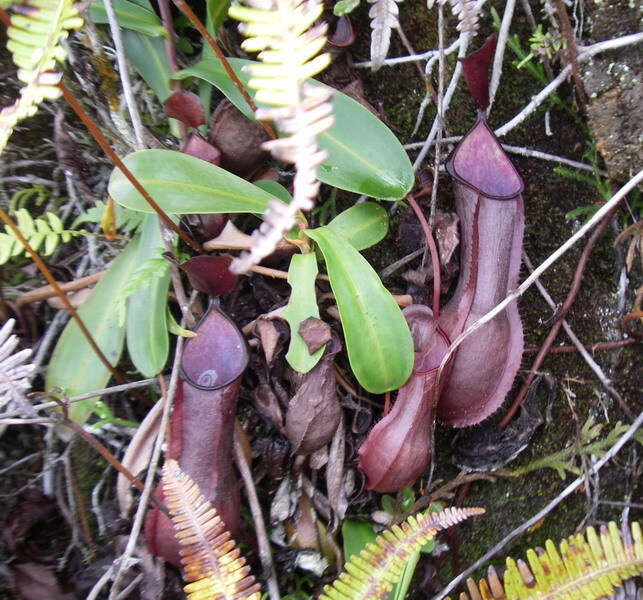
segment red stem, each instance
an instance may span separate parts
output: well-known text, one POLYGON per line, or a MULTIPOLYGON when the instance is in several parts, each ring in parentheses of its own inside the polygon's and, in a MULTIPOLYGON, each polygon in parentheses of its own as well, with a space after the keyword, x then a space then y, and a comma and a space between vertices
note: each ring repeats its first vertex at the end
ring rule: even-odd
POLYGON ((439 317, 440 309, 440 301, 441 279, 439 256, 436 244, 426 219, 422 211, 411 194, 407 198, 410 205, 419 221, 422 228, 430 251, 433 273, 433 297, 432 302, 433 318, 436 319, 439 317))

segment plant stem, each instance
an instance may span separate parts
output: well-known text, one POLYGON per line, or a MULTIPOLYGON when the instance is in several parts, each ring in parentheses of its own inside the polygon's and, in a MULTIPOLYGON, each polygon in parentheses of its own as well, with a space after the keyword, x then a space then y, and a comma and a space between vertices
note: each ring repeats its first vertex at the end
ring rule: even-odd
POLYGON ((433 271, 433 296, 432 300, 433 314, 433 318, 438 319, 440 312, 440 301, 441 281, 440 264, 438 252, 435 241, 422 211, 411 194, 406 198, 419 221, 422 228, 430 251, 433 271))
POLYGON ((156 212, 166 226, 179 235, 182 240, 194 250, 200 254, 205 254, 200 245, 176 225, 152 198, 112 149, 105 138, 89 116, 67 88, 61 83, 57 85, 61 90, 65 99, 90 132, 91 134, 116 167, 120 169, 123 174, 143 197, 154 211, 156 212))
MULTIPOLYGON (((254 113, 258 109, 245 89, 242 83, 232 69, 225 56, 216 42, 196 15, 192 10, 185 0, 173 0, 175 4, 207 42, 221 63, 224 69, 237 89, 254 113)), ((269 136, 274 140, 277 136, 271 126, 263 122, 259 122, 269 136)))

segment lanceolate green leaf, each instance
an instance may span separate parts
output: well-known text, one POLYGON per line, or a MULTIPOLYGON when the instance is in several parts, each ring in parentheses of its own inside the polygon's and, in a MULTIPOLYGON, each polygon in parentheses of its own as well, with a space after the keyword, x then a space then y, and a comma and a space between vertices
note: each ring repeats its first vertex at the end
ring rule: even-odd
MULTIPOLYGON (((156 14, 152 10, 148 10, 136 3, 126 0, 112 0, 117 20, 120 26, 150 36, 165 36, 166 32, 159 19, 156 14)), ((94 22, 100 24, 108 23, 107 14, 102 0, 94 0, 90 8, 90 14, 94 22)))
MULTIPOLYGON (((169 350, 169 339, 165 315, 170 277, 169 270, 165 275, 153 278, 149 285, 134 293, 127 301, 126 334, 128 352, 136 368, 146 377, 153 377, 161 371, 166 363, 169 350)), ((146 215, 142 228, 137 260, 139 266, 149 259, 159 257, 159 251, 163 246, 158 216, 154 215, 146 215)))
POLYGON ((411 372, 414 354, 410 331, 399 307, 368 262, 347 242, 326 226, 311 230, 305 230, 306 234, 318 244, 326 262, 330 283, 337 302, 350 363, 356 378, 365 389, 374 394, 396 389, 405 383, 411 372))
POLYGON ((134 31, 122 30, 122 36, 125 53, 128 59, 137 71, 154 92, 162 103, 171 95, 169 80, 170 74, 163 39, 159 37, 152 37, 134 31))
MULTIPOLYGON (((221 168, 186 154, 174 151, 153 149, 132 153, 125 158, 124 162, 145 189, 164 211, 171 214, 228 213, 250 213, 261 214, 265 211, 268 201, 275 198, 271 194, 221 168)), ((110 195, 120 204, 128 208, 144 212, 153 213, 152 209, 145 200, 119 170, 115 168, 110 178, 108 189, 110 195)))
MULTIPOLYGON (((113 261, 105 275, 96 286, 88 299, 79 309, 78 313, 100 348, 112 365, 117 363, 121 354, 124 338, 124 327, 118 326, 118 317, 114 297, 121 286, 123 286, 136 268, 140 238, 138 236, 130 242, 119 256, 113 261)), ((74 320, 71 320, 66 326, 56 345, 49 364, 45 384, 46 391, 57 386, 71 396, 104 388, 110 376, 109 372, 91 348, 74 320)), ((91 411, 92 400, 73 403, 70 407, 70 418, 79 424, 84 423, 91 411)))
POLYGON ((371 202, 363 202, 347 209, 338 215, 328 223, 327 227, 350 243, 355 249, 360 250, 367 248, 376 244, 385 236, 388 230, 388 216, 386 211, 378 204, 371 202))
POLYGON ((292 257, 288 273, 288 282, 292 289, 288 306, 282 314, 283 318, 289 323, 291 334, 290 343, 286 358, 291 367, 302 374, 311 370, 322 356, 324 349, 323 347, 311 355, 303 339, 298 332, 301 322, 310 317, 320 318, 315 291, 315 279, 318 272, 316 258, 314 252, 303 255, 299 254, 292 257))
MULTIPOLYGON (((412 187, 414 180, 412 166, 405 151, 393 133, 377 118, 361 105, 340 92, 335 92, 332 103, 335 120, 333 127, 318 136, 319 146, 328 152, 328 157, 318 170, 318 178, 323 182, 342 189, 386 200, 395 200, 404 197, 412 187)), ((225 94, 232 103, 250 118, 254 118, 247 104, 233 85, 217 59, 207 59, 177 73, 172 77, 180 79, 193 76, 207 80, 225 94)), ((245 85, 249 77, 240 69, 251 61, 233 58, 228 61, 245 85)))

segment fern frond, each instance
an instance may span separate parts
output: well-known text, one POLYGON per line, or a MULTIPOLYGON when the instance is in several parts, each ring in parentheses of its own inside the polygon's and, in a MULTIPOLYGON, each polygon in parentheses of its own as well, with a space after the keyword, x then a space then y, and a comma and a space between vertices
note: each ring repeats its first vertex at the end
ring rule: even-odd
MULTIPOLYGON (((53 253, 57 246, 62 242, 68 242, 72 236, 82 235, 84 231, 65 230, 61 221, 56 214, 48 212, 42 217, 34 219, 25 208, 21 208, 15 212, 18 229, 36 252, 44 244, 43 256, 47 256, 53 253)), ((9 227, 5 226, 5 233, 0 233, 0 266, 12 258, 26 252, 24 247, 9 227)))
POLYGON ((181 469, 175 460, 167 460, 163 470, 163 493, 174 526, 176 538, 182 546, 181 555, 184 577, 188 584, 184 588, 189 600, 208 600, 216 598, 222 600, 260 600, 259 586, 251 574, 250 570, 225 525, 211 504, 202 496, 196 483, 181 469))
POLYGON ((405 564, 411 555, 418 550, 440 530, 450 527, 470 517, 484 513, 484 509, 474 508, 463 509, 457 508, 449 508, 441 512, 412 516, 399 526, 395 526, 381 534, 358 555, 353 555, 345 565, 345 569, 331 586, 326 585, 319 600, 376 600, 385 598, 400 577, 405 564))
POLYGON ((331 60, 328 53, 317 55, 326 43, 326 24, 313 25, 324 9, 319 0, 247 0, 248 6, 232 6, 228 14, 241 21, 240 30, 248 37, 241 46, 248 51, 259 51, 258 57, 263 63, 248 67, 251 77, 248 85, 256 90, 256 100, 272 107, 257 110, 256 117, 261 120, 274 120, 279 131, 289 136, 263 144, 279 160, 294 163, 296 171, 292 201, 287 205, 271 201, 264 216, 264 223, 253 234, 253 249, 233 261, 230 269, 237 273, 244 273, 272 252, 284 233, 295 226, 297 212, 312 209, 318 191, 317 168, 326 158, 326 153, 318 149, 316 137, 329 128, 333 122, 330 100, 332 93, 329 88, 310 84, 305 81, 325 68, 331 60))
POLYGON ((5 146, 16 124, 21 120, 34 114, 39 104, 45 99, 57 99, 61 93, 57 86, 62 75, 53 71, 56 62, 62 62, 66 57, 66 53, 60 42, 67 37, 69 30, 82 26, 83 22, 72 0, 25 0, 24 4, 14 4, 8 35, 7 49, 13 53, 13 60, 18 68, 18 79, 25 84, 21 89, 19 97, 14 104, 0 111, 0 153, 5 146))
POLYGON ((601 526, 599 535, 592 527, 587 529, 585 538, 580 534, 561 541, 558 552, 552 540, 547 540, 545 549, 528 550, 526 561, 507 558, 503 585, 494 568, 489 568, 487 577, 476 584, 471 578, 467 582, 469 595, 462 593, 459 600, 501 599, 522 600, 564 600, 571 598, 590 600, 606 597, 616 591, 623 581, 643 573, 643 541, 640 524, 634 521, 629 529, 625 523, 620 532, 616 524, 611 521, 608 526, 601 526))
POLYGON ((485 0, 449 0, 452 12, 458 19, 457 31, 467 31, 473 33, 477 32, 478 26, 478 22, 481 10, 485 0))
POLYGON ((374 5, 369 9, 369 16, 371 19, 371 45, 370 50, 372 66, 373 71, 379 70, 387 56, 390 44, 391 29, 399 27, 398 15, 399 11, 397 4, 400 0, 367 0, 374 5))

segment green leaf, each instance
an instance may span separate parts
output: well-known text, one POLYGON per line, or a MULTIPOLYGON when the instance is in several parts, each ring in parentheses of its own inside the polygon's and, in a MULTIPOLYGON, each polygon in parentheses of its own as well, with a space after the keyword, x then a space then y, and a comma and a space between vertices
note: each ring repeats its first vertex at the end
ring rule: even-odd
MULTIPOLYGON (((118 316, 113 297, 127 281, 137 266, 139 237, 135 237, 112 263, 104 277, 98 283, 87 300, 79 309, 78 313, 97 344, 112 365, 116 365, 121 355, 124 339, 124 327, 118 326, 118 316)), ((104 388, 110 377, 110 373, 94 352, 74 320, 70 319, 56 345, 49 363, 45 384, 46 391, 57 386, 71 396, 104 388)), ((83 424, 91 412, 93 398, 85 401, 74 403, 70 406, 70 418, 77 423, 83 424)))
MULTIPOLYGON (((230 5, 230 0, 207 0, 206 10, 207 12, 207 18, 208 30, 215 38, 217 32, 227 17, 228 10, 230 5)), ((204 44, 204 50, 207 45, 208 50, 212 52, 208 44, 204 44)))
POLYGON ((354 10, 360 4, 360 0, 340 0, 333 6, 333 11, 334 15, 340 17, 344 15, 348 14, 354 10))
MULTIPOLYGON (((116 18, 120 26, 149 36, 166 36, 167 32, 154 12, 146 9, 135 3, 128 0, 112 0, 116 18)), ((103 24, 108 23, 107 13, 102 0, 94 0, 90 7, 90 14, 93 21, 98 24, 103 24)))
MULTIPOLYGON (((414 175, 410 161, 404 149, 393 133, 376 117, 360 104, 336 90, 332 101, 335 123, 329 130, 318 136, 319 146, 328 152, 328 157, 317 171, 319 180, 329 185, 357 193, 386 200, 402 199, 414 185, 414 175)), ((174 74, 172 78, 181 79, 192 76, 207 80, 220 90, 242 113, 254 120, 252 112, 243 98, 225 72, 220 62, 215 59, 207 59, 174 74)), ((249 77, 240 70, 245 65, 250 65, 252 61, 230 58, 230 64, 245 86, 249 77)), ((311 79, 312 84, 323 85, 311 79)), ((248 88, 248 92, 253 96, 254 92, 248 88)))
MULTIPOLYGON (((167 297, 170 280, 169 270, 167 267, 163 275, 153 278, 147 287, 140 289, 130 296, 127 307, 126 334, 128 352, 136 368, 146 377, 153 377, 162 370, 167 360, 169 349, 169 339, 165 316, 167 297)), ((157 251, 163 245, 158 217, 154 215, 146 215, 143 223, 137 261, 140 266, 151 259, 158 258, 167 264, 157 251)))
POLYGON ((260 180, 253 182, 253 184, 270 194, 276 197, 282 201, 287 204, 291 202, 292 197, 286 188, 277 182, 270 180, 260 180))
POLYGON ((355 205, 344 211, 328 223, 327 227, 350 243, 358 251, 374 245, 384 238, 388 230, 388 216, 386 211, 378 204, 371 202, 365 202, 355 205))
POLYGON ((289 323, 291 334, 290 343, 286 358, 292 368, 301 373, 306 373, 312 369, 322 356, 324 348, 319 349, 311 355, 303 339, 298 332, 301 322, 310 317, 320 318, 315 291, 315 279, 318 272, 316 258, 314 253, 293 255, 288 272, 288 282, 292 289, 288 305, 281 315, 289 323))
POLYGON ((331 286, 336 299, 341 319, 350 364, 357 379, 366 390, 373 393, 381 393, 398 388, 406 382, 412 370, 414 355, 413 343, 409 329, 400 309, 371 266, 351 245, 326 226, 311 230, 304 230, 305 234, 317 243, 325 259, 331 286))
POLYGON ((165 41, 159 37, 151 37, 131 30, 122 30, 122 36, 123 44, 126 56, 136 70, 154 92, 160 101, 164 102, 172 93, 169 82, 170 73, 165 52, 165 41))
POLYGON ((365 546, 369 543, 374 543, 377 536, 370 523, 347 520, 344 520, 342 527, 342 533, 344 557, 346 563, 352 555, 358 555, 365 546))
MULTIPOLYGON (((220 168, 197 158, 175 151, 153 149, 136 152, 125 157, 124 162, 146 190, 165 212, 172 214, 231 213, 247 213, 263 214, 269 201, 275 197, 256 186, 220 168)), ((108 190, 115 201, 130 209, 151 213, 153 210, 120 171, 116 167, 111 174, 108 190)))

